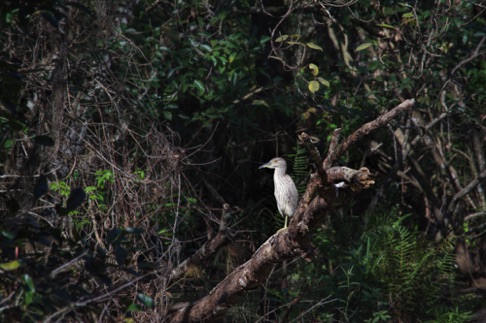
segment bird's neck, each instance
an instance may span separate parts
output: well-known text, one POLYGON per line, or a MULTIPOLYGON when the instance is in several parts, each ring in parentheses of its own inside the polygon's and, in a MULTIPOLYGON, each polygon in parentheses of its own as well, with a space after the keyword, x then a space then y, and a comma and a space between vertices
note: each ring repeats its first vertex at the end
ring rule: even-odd
POLYGON ((284 168, 276 168, 274 174, 274 178, 278 178, 284 176, 286 173, 286 169, 284 168))

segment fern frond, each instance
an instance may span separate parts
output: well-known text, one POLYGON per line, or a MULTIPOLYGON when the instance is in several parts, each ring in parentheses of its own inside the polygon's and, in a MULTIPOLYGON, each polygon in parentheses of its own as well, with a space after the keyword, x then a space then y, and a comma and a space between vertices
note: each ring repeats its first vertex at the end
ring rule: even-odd
POLYGON ((290 158, 292 158, 293 169, 292 176, 296 184, 299 194, 302 194, 306 188, 309 175, 309 158, 306 149, 302 145, 296 144, 295 149, 295 153, 289 155, 290 158))

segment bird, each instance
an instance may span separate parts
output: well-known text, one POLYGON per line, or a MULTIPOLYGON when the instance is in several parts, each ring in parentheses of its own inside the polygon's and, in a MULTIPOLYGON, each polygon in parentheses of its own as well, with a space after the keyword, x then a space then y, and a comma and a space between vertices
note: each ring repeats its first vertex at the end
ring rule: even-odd
POLYGON ((295 184, 291 177, 286 172, 287 166, 286 162, 283 158, 277 157, 272 159, 268 162, 260 166, 259 169, 265 168, 274 169, 274 194, 276 199, 278 211, 284 218, 284 230, 287 226, 288 218, 293 216, 297 208, 299 198, 297 189, 295 184))

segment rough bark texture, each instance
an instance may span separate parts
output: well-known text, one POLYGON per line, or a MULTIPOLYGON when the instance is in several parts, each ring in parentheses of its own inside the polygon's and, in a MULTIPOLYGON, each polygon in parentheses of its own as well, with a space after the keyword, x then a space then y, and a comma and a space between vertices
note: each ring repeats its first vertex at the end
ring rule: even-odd
MULTIPOLYGON (((310 237, 314 228, 324 221, 329 209, 342 203, 363 189, 368 188, 375 183, 368 169, 364 167, 358 170, 354 170, 346 167, 330 167, 350 146, 365 134, 387 123, 401 112, 411 109, 414 104, 414 100, 406 100, 392 110, 373 121, 366 124, 349 136, 340 147, 335 141, 325 161, 321 163, 319 157, 314 154, 314 162, 319 162, 318 171, 312 174, 305 192, 300 200, 298 209, 292 218, 287 229, 279 231, 269 238, 254 254, 251 259, 237 268, 217 285, 207 296, 192 304, 177 304, 169 314, 170 322, 200 322, 214 319, 224 315, 227 311, 245 291, 256 287, 265 280, 275 264, 300 256, 306 257, 310 248, 310 237), (338 182, 342 184, 334 185, 338 182)), ((299 137, 304 144, 310 137, 302 133, 299 137)))

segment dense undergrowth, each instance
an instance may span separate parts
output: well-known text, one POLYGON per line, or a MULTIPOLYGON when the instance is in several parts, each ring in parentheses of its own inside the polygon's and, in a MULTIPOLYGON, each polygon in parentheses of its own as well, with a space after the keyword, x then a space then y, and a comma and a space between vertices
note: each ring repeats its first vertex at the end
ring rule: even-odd
POLYGON ((339 163, 353 168, 368 167, 376 176, 376 186, 333 214, 314 236, 314 258, 277 265, 265 284, 248 293, 226 316, 226 321, 361 322, 465 322, 474 318, 480 320, 485 263, 484 220, 486 205, 485 113, 486 85, 484 5, 470 1, 405 1, 313 2, 297 1, 290 6, 286 2, 168 1, 4 1, 0 6, 0 317, 2 321, 165 321, 172 305, 196 300, 209 293, 218 282, 244 261, 282 224, 274 203, 271 176, 257 167, 276 155, 285 156, 301 193, 312 170, 305 150, 296 141, 297 134, 305 130, 314 136, 316 145, 324 156, 333 130, 339 127, 345 136, 408 97, 417 99, 415 110, 357 144, 339 163), (207 258, 175 275, 175 270, 217 232, 223 222, 232 238, 207 258))

